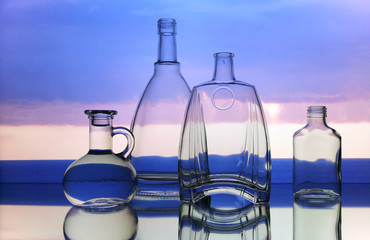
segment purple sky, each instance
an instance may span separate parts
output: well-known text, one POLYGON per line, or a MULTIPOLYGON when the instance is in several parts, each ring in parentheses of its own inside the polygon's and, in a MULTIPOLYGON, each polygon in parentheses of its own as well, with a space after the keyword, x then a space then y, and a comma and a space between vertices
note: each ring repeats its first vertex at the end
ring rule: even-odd
POLYGON ((310 1, 306 0, 294 1, 277 0, 263 1, 210 1, 99 1, 95 0, 65 1, 42 0, 36 1, 21 0, 15 1, 3 0, 0 4, 0 108, 8 114, 0 114, 0 124, 55 124, 71 123, 72 116, 85 120, 81 110, 111 103, 129 105, 127 114, 131 114, 153 72, 153 64, 156 58, 158 40, 156 22, 160 17, 174 17, 177 21, 178 59, 181 63, 182 73, 190 86, 210 80, 213 72, 213 53, 224 51, 234 52, 235 74, 237 79, 255 85, 263 102, 284 104, 284 121, 299 107, 305 115, 305 103, 330 104, 338 119, 341 113, 345 115, 344 122, 369 121, 370 106, 370 5, 366 0, 351 2, 340 0, 310 1), (296 106, 290 110, 286 106, 296 106))

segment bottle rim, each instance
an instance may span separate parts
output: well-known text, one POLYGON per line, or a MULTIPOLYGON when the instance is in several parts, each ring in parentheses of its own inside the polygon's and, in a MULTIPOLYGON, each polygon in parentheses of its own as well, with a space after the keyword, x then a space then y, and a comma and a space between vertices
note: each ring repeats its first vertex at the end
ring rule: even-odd
POLYGON ((327 115, 327 110, 326 106, 309 106, 307 109, 308 116, 311 117, 326 117, 327 115))
POLYGON ((85 110, 84 112, 85 114, 90 116, 97 115, 104 115, 103 116, 98 116, 100 117, 104 117, 105 114, 106 115, 108 115, 105 117, 113 116, 117 114, 118 112, 115 110, 85 110))
POLYGON ((234 57, 234 53, 230 52, 217 52, 219 53, 214 53, 214 57, 217 58, 232 58, 234 57))

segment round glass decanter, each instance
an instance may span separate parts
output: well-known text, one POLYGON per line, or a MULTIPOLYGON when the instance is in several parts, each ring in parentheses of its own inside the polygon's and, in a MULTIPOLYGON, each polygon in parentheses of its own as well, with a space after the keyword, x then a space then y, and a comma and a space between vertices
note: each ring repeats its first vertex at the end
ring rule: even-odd
POLYGON ((63 187, 65 195, 70 202, 74 205, 88 207, 105 207, 114 206, 129 202, 133 197, 137 188, 137 175, 135 170, 131 163, 126 159, 133 149, 134 143, 134 138, 130 131, 123 127, 113 127, 112 122, 113 116, 118 112, 111 110, 86 110, 85 112, 88 116, 90 121, 89 132, 89 152, 81 158, 72 163, 68 168, 65 173, 63 181, 63 187), (127 147, 122 153, 114 154, 112 150, 112 137, 117 134, 123 134, 127 139, 127 147), (123 159, 117 156, 123 156, 123 159))

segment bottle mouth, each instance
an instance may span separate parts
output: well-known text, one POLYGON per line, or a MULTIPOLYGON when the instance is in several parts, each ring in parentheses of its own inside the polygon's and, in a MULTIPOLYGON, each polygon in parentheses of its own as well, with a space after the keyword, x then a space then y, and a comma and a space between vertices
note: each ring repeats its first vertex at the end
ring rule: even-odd
POLYGON ((309 118, 310 117, 326 117, 327 115, 327 110, 326 106, 309 106, 307 110, 309 118))
POLYGON ((117 114, 118 112, 115 110, 85 110, 84 112, 85 114, 90 116, 91 115, 103 115, 101 116, 106 115, 113 116, 117 114))
POLYGON ((176 34, 176 20, 172 18, 162 18, 160 19, 159 19, 157 23, 158 23, 158 34, 169 35, 176 34))
POLYGON ((234 56, 234 54, 230 52, 217 52, 219 53, 215 53, 214 56, 216 58, 233 58, 234 56))

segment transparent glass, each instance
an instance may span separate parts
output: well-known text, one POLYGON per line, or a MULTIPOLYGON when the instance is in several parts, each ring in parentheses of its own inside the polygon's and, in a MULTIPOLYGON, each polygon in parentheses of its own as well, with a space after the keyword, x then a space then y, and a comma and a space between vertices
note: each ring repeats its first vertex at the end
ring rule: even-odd
POLYGON ((308 122, 306 126, 296 132, 293 137, 293 177, 294 195, 297 196, 324 197, 341 196, 341 136, 333 129, 326 124, 326 106, 310 106, 308 109, 308 122))
POLYGON ((293 240, 341 240, 341 202, 340 198, 305 198, 297 197, 294 199, 293 212, 293 240))
POLYGON ((269 204, 250 205, 244 208, 228 209, 221 209, 210 207, 210 204, 196 204, 183 202, 180 209, 179 226, 179 240, 214 240, 218 239, 237 240, 243 239, 254 240, 267 240, 271 239, 270 223, 269 204))
POLYGON ((137 187, 137 177, 136 172, 132 165, 126 159, 131 152, 134 146, 134 138, 130 131, 123 127, 113 127, 112 122, 113 116, 118 112, 110 110, 86 110, 85 112, 88 116, 90 121, 89 130, 89 152, 81 158, 72 163, 67 169, 63 179, 63 187, 65 195, 70 202, 74 205, 89 207, 94 207, 98 206, 103 207, 113 206, 129 202, 135 194, 137 187), (116 154, 112 153, 112 137, 117 134, 123 134, 127 139, 127 146, 122 153, 116 154), (118 157, 122 155, 125 159, 118 157))
POLYGON ((154 66, 154 74, 146 87, 138 106, 132 122, 131 129, 136 139, 136 144, 131 156, 131 161, 138 174, 139 180, 139 186, 137 194, 143 196, 157 196, 178 197, 178 140, 180 136, 182 122, 186 107, 190 94, 190 90, 180 72, 180 64, 177 60, 176 47, 176 21, 173 19, 159 19, 158 24, 159 43, 158 52, 158 60, 154 66))
POLYGON ((183 130, 180 142, 179 161, 180 194, 181 200, 195 202, 208 195, 228 193, 245 198, 254 203, 265 202, 269 201, 270 185, 270 151, 268 133, 262 106, 254 86, 240 81, 235 80, 233 69, 233 53, 216 53, 215 58, 215 70, 213 80, 199 85, 193 88, 191 97, 187 110, 183 126, 183 130))
POLYGON ((88 208, 74 207, 70 209, 65 218, 63 228, 65 239, 78 240, 100 240, 104 239, 111 240, 133 240, 137 234, 138 220, 136 213, 131 206, 126 204, 127 205, 120 205, 110 208, 88 208))

